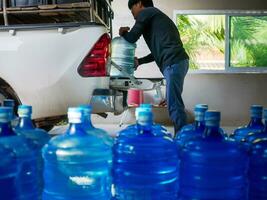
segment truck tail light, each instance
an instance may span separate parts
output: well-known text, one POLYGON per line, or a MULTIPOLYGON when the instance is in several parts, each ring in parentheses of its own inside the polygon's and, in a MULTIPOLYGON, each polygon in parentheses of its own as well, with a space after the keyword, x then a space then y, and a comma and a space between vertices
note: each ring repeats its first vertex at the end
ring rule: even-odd
POLYGON ((84 59, 78 68, 78 73, 83 77, 96 77, 107 76, 107 71, 106 67, 110 53, 110 47, 111 41, 110 37, 107 33, 103 35, 102 35, 95 45, 93 47, 91 50, 84 59))

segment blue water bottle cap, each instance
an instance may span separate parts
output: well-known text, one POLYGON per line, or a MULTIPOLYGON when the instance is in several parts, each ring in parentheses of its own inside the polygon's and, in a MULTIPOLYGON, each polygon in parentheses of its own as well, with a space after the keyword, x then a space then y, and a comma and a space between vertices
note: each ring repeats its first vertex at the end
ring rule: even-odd
POLYGON ((204 121, 205 112, 206 112, 208 108, 206 107, 199 107, 201 106, 197 107, 197 105, 194 110, 195 120, 196 121, 204 121))
POLYGON ((82 123, 83 111, 83 109, 79 107, 72 107, 68 108, 68 117, 69 123, 82 123))
POLYGON ((18 109, 18 113, 19 117, 30 117, 32 113, 32 106, 28 105, 19 105, 18 109))
POLYGON ((8 107, 14 107, 15 105, 15 101, 12 99, 4 99, 3 104, 3 106, 8 107))
POLYGON ((13 111, 11 107, 0 107, 0 122, 6 123, 7 122, 11 121, 13 115, 13 111))
POLYGON ((83 114, 86 116, 91 115, 92 109, 92 107, 90 105, 86 104, 78 106, 83 110, 83 114))
POLYGON ((267 108, 265 108, 264 111, 264 120, 267 121, 267 108))
POLYGON ((152 109, 152 105, 150 104, 140 104, 139 108, 140 107, 144 108, 148 108, 152 109))
POLYGON ((259 105, 252 105, 250 109, 250 113, 251 117, 256 118, 262 118, 263 106, 259 105))
POLYGON ((138 111, 138 115, 136 119, 137 119, 138 124, 143 125, 143 126, 151 124, 151 123, 153 120, 153 113, 151 111, 143 110, 139 112, 138 111))
POLYGON ((206 111, 208 109, 208 105, 206 104, 197 104, 196 103, 195 108, 206 108, 206 111))
POLYGON ((135 113, 135 117, 137 118, 138 117, 138 113, 142 111, 145 111, 152 112, 152 106, 149 104, 141 104, 140 107, 136 108, 135 113))
POLYGON ((208 126, 218 126, 221 118, 221 113, 218 111, 206 111, 205 114, 205 125, 208 126))

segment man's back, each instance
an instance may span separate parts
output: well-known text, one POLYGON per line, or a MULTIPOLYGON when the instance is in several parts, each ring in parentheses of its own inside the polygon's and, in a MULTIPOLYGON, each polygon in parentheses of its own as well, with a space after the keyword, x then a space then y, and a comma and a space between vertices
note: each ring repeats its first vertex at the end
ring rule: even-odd
POLYGON ((143 25, 143 31, 142 33, 147 44, 150 49, 155 60, 158 65, 163 72, 165 66, 171 65, 188 58, 188 56, 185 51, 179 34, 178 30, 172 20, 158 9, 154 7, 149 7, 141 11, 137 17, 136 22, 143 25))

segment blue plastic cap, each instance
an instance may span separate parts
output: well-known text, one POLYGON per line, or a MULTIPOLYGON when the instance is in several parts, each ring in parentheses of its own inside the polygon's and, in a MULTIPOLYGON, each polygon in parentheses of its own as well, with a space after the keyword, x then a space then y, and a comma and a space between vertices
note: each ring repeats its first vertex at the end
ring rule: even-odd
POLYGON ((145 108, 151 108, 152 110, 152 105, 150 104, 140 104, 139 108, 140 107, 145 108))
POLYGON ((144 111, 141 111, 139 112, 137 117, 136 117, 138 124, 142 125, 146 125, 150 124, 153 120, 153 114, 152 112, 143 110, 144 111))
POLYGON ((194 112, 195 117, 195 121, 204 121, 205 112, 207 111, 207 107, 195 107, 194 112))
POLYGON ((263 108, 263 106, 259 105, 252 105, 250 108, 250 116, 254 118, 262 118, 263 108))
POLYGON ((8 107, 14 107, 15 105, 15 101, 12 99, 4 99, 3 104, 3 106, 8 107))
POLYGON ((7 122, 11 121, 11 120, 13 116, 13 111, 11 107, 0 107, 0 122, 7 122))
POLYGON ((266 122, 267 120, 267 108, 265 108, 264 111, 264 118, 266 122))
POLYGON ((32 113, 32 106, 28 105, 19 105, 18 109, 18 113, 19 117, 30 117, 32 113))
POLYGON ((206 111, 205 116, 205 121, 220 121, 221 117, 221 113, 218 111, 206 111))
POLYGON ((68 117, 69 123, 81 123, 82 121, 83 116, 83 112, 84 112, 82 108, 78 107, 71 107, 69 108, 68 109, 68 117))
MULTIPOLYGON (((135 113, 135 115, 136 119, 138 117, 138 113, 143 111, 152 112, 152 106, 142 106, 142 108, 140 104, 140 107, 136 108, 135 113)), ((146 105, 145 104, 142 104, 142 105, 146 105)), ((148 105, 150 104, 146 104, 147 105, 148 105)))
POLYGON ((206 104, 197 104, 195 105, 195 109, 198 108, 206 108, 206 111, 208 109, 208 105, 206 104))
POLYGON ((90 105, 86 104, 82 105, 80 105, 79 108, 81 108, 83 111, 85 116, 86 115, 90 115, 92 111, 92 107, 90 105))

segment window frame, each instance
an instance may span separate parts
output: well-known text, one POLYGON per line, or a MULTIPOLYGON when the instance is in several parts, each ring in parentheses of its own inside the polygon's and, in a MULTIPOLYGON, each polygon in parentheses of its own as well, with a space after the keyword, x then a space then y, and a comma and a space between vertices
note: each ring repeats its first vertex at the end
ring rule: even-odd
POLYGON ((177 27, 177 19, 176 21, 177 15, 225 15, 225 63, 224 70, 200 70, 202 69, 194 70, 190 70, 191 72, 204 73, 267 73, 267 65, 266 67, 260 66, 262 67, 238 67, 230 66, 230 17, 235 16, 267 16, 267 10, 174 10, 173 13, 173 21, 177 27))

